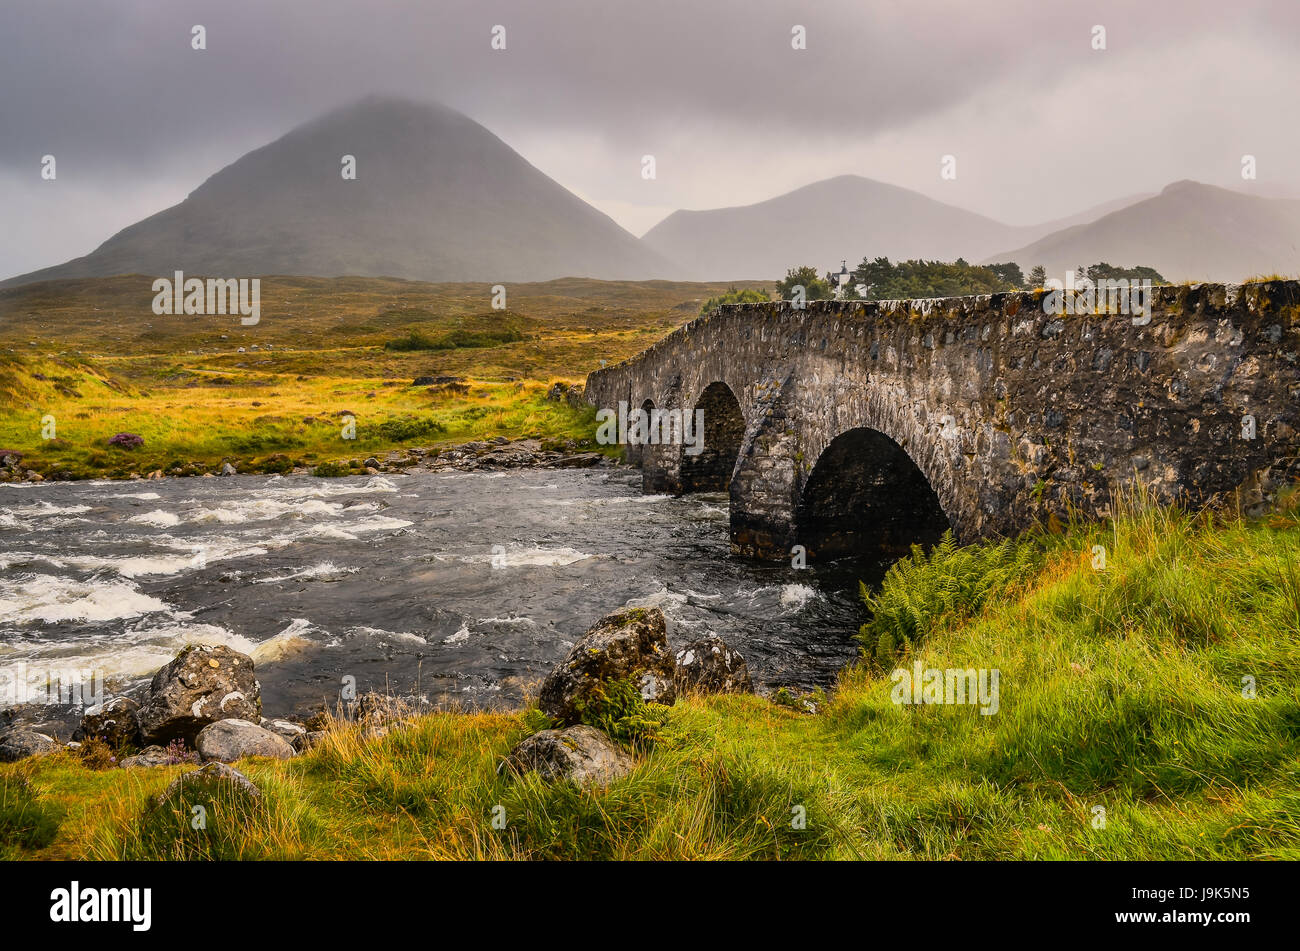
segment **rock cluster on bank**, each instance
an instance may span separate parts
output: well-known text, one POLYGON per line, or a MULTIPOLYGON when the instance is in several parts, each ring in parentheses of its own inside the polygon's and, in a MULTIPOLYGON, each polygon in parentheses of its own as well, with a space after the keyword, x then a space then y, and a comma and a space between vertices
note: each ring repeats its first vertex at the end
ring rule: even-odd
MULTIPOLYGON (((583 721, 584 712, 598 707, 613 684, 630 685, 646 704, 672 705, 683 692, 750 692, 752 685, 745 660, 717 637, 702 638, 674 653, 668 646, 665 618, 658 608, 627 608, 600 619, 584 634, 541 684, 538 707, 554 724, 516 744, 499 768, 517 774, 534 772, 544 780, 606 785, 634 769, 636 758, 603 731, 583 721)), ((123 768, 145 768, 186 763, 227 764, 252 756, 286 760, 318 745, 335 719, 327 710, 305 723, 263 717, 260 687, 251 658, 224 645, 189 645, 157 672, 141 698, 116 697, 85 711, 70 748, 96 743, 119 753, 141 748, 116 764, 123 768)), ((339 718, 359 725, 362 739, 373 740, 413 726, 415 717, 434 711, 427 699, 394 697, 371 692, 340 706, 339 718)), ((0 762, 51 753, 63 747, 53 736, 17 725, 0 733, 0 762)))
MULTIPOLYGON (((143 747, 139 752, 122 758, 118 765, 125 768, 171 765, 192 760, 229 762, 247 756, 287 757, 295 753, 288 738, 307 731, 290 721, 262 719, 260 688, 251 658, 224 645, 189 645, 155 675, 140 700, 119 696, 85 710, 70 747, 77 748, 87 743, 101 743, 115 751, 143 747)), ((62 746, 50 736, 18 726, 0 734, 0 759, 11 760, 55 751, 62 746)))
POLYGON ((0 449, 0 482, 19 482, 23 481, 40 482, 44 480, 41 474, 23 465, 24 453, 17 450, 7 449, 0 449))
MULTIPOLYGON (((484 470, 586 468, 615 465, 614 459, 585 448, 576 440, 529 437, 512 440, 499 436, 489 439, 436 448, 417 447, 391 450, 386 453, 312 466, 298 465, 284 454, 251 463, 247 471, 258 473, 272 472, 286 475, 323 474, 391 474, 420 471, 475 471, 484 470)), ((234 462, 226 460, 214 471, 196 462, 166 470, 130 473, 130 480, 156 480, 172 477, 236 476, 240 470, 234 462)), ((44 481, 42 474, 23 466, 21 453, 5 449, 0 457, 0 482, 44 481)), ((55 472, 50 477, 56 480, 71 478, 71 474, 55 472)))

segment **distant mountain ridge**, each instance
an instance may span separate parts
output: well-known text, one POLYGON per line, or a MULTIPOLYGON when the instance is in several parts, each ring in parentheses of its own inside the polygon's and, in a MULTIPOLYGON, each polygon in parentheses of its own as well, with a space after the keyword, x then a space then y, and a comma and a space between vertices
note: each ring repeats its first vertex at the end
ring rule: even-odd
POLYGON ((1028 241, 1042 233, 1031 227, 1016 227, 934 200, 914 191, 854 175, 845 175, 820 181, 753 205, 707 210, 674 212, 641 238, 650 248, 683 268, 682 276, 697 279, 780 278, 793 266, 811 265, 823 270, 844 259, 852 266, 864 257, 886 256, 893 259, 924 258, 952 261, 961 256, 971 261, 1004 247, 1028 241))
POLYGON ((573 277, 613 280, 776 281, 792 267, 810 265, 822 270, 877 257, 1019 264, 1024 270, 1042 264, 1050 275, 1101 261, 1121 266, 1152 266, 1168 279, 1238 280, 1257 273, 1300 273, 1300 200, 1179 181, 1156 195, 1133 195, 1034 226, 1009 225, 910 190, 856 175, 840 175, 751 205, 674 212, 639 239, 534 167, 484 126, 446 106, 372 97, 309 121, 214 173, 183 201, 117 232, 87 256, 5 280, 0 287, 51 279, 129 274, 231 277, 270 275, 395 277, 436 282, 528 282, 573 277), (341 159, 356 156, 357 180, 342 179, 341 159))
POLYGON ((1063 229, 1024 246, 986 256, 986 263, 1014 261, 1024 268, 1042 264, 1050 276, 1060 276, 1068 268, 1105 261, 1119 266, 1149 265, 1171 280, 1240 281, 1255 274, 1300 274, 1300 200, 1258 197, 1192 181, 1179 181, 1168 186, 1157 195, 1101 217, 1092 222, 1063 229))
POLYGON ((905 189, 855 176, 839 176, 752 205, 672 214, 642 238, 651 248, 678 264, 686 277, 718 280, 782 276, 790 267, 808 264, 826 270, 846 259, 851 267, 865 257, 885 256, 895 261, 917 258, 952 262, 959 257, 982 264, 1016 262, 1025 271, 1042 264, 1051 277, 1071 268, 1103 261, 1118 266, 1150 266, 1170 280, 1239 281, 1256 274, 1300 274, 1300 200, 1266 197, 1189 181, 1175 182, 1157 194, 1142 194, 1114 200, 1067 217, 1033 226, 1011 226, 905 189))

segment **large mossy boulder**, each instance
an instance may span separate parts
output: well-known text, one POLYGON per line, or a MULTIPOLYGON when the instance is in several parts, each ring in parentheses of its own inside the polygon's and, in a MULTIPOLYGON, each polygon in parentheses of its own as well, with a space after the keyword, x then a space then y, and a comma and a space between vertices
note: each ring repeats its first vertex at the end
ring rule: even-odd
POLYGON ((543 682, 538 700, 541 711, 565 726, 580 723, 583 709, 603 699, 605 689, 611 682, 624 681, 634 683, 645 701, 671 705, 676 697, 674 657, 668 647, 663 613, 658 608, 632 608, 613 613, 601 619, 574 645, 564 660, 553 669, 543 682))
POLYGON ((252 658, 223 645, 192 645, 183 649, 174 660, 155 674, 148 693, 137 714, 142 738, 145 743, 164 745, 177 738, 192 744, 200 731, 209 724, 227 719, 240 719, 258 723, 261 711, 260 685, 255 676, 252 658))
POLYGON ((517 773, 535 772, 544 780, 550 782, 567 781, 575 784, 604 786, 630 772, 635 762, 603 732, 587 725, 576 725, 563 730, 544 730, 521 741, 511 752, 501 767, 517 773))

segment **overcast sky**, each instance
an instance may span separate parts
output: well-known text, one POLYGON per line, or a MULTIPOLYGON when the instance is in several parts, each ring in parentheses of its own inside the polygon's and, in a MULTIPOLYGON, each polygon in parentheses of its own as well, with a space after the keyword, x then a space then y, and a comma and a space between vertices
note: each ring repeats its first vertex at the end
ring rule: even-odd
POLYGON ((1295 122, 1300 76, 1300 4, 1292 0, 890 0, 303 0, 0 0, 0 279, 87 253, 120 228, 179 201, 216 170, 309 118, 374 92, 445 102, 484 124, 539 168, 638 235, 675 208, 706 208, 758 201, 835 174, 853 173, 901 185, 1010 223, 1029 224, 1186 178, 1268 194, 1300 195, 1300 123, 1295 122), (1242 182, 1242 155, 1256 155, 1259 181, 1242 182), (190 49, 194 24, 207 27, 207 51, 190 49), (57 180, 41 181, 41 157, 56 156, 57 180), (957 180, 940 178, 941 156, 956 156, 957 180), (641 178, 641 155, 656 156, 657 179, 641 178), (506 26, 506 50, 491 50, 491 29, 506 26), (807 50, 791 49, 793 26, 806 27, 807 50), (1105 27, 1107 50, 1092 49, 1096 25, 1105 27))

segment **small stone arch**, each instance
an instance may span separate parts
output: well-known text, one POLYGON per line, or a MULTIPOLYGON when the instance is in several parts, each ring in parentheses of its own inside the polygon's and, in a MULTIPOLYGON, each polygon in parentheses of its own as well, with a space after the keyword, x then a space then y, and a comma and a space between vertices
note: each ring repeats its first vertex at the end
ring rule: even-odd
POLYGON ((644 413, 647 417, 654 409, 655 405, 653 399, 645 398, 638 407, 629 399, 627 408, 628 416, 626 423, 627 442, 624 447, 624 459, 628 463, 639 467, 643 465, 645 447, 637 439, 635 435, 638 431, 638 422, 644 413))
MULTIPOLYGON (((656 441, 660 432, 652 417, 650 421, 650 432, 642 434, 641 438, 651 440, 642 443, 640 455, 642 474, 642 488, 644 493, 678 495, 681 491, 680 473, 681 447, 670 442, 656 441)), ((669 390, 669 397, 659 404, 650 399, 644 400, 641 407, 648 415, 655 412, 670 412, 676 402, 671 398, 676 395, 674 390, 669 390)))
POLYGON ((739 399, 726 381, 715 381, 706 386, 693 407, 684 411, 691 414, 685 430, 696 442, 684 446, 681 463, 681 488, 683 492, 728 492, 746 432, 746 424, 739 399))

